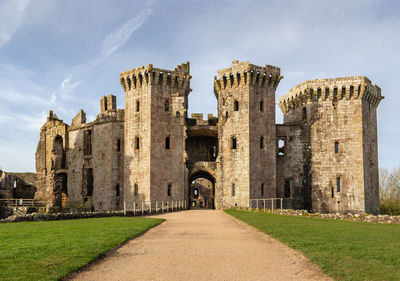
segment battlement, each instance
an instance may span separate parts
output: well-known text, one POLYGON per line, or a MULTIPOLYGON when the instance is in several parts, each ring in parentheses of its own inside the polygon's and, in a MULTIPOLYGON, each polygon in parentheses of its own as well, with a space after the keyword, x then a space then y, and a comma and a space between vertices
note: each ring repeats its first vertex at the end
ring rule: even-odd
POLYGON ((104 112, 110 110, 115 110, 116 108, 116 96, 112 95, 107 95, 109 96, 103 96, 101 99, 100 104, 101 112, 104 112))
POLYGON ((247 61, 246 62, 232 61, 232 67, 221 70, 218 71, 218 79, 216 75, 214 78, 214 91, 216 96, 218 97, 217 93, 224 89, 250 85, 255 86, 268 88, 266 87, 274 88, 275 90, 283 76, 280 75, 280 68, 273 66, 269 65, 265 65, 264 67, 251 64, 247 61))
POLYGON ((124 110, 122 109, 116 109, 107 111, 104 112, 100 112, 96 117, 95 121, 92 122, 95 124, 110 122, 123 122, 124 120, 124 110))
POLYGON ((351 77, 319 79, 309 80, 304 82, 289 90, 288 94, 280 97, 278 103, 280 108, 284 114, 291 110, 311 102, 316 102, 329 100, 334 101, 356 99, 363 99, 367 101, 373 106, 377 107, 380 101, 384 98, 381 94, 381 89, 370 81, 366 76, 353 76, 351 77))
POLYGON ((207 115, 207 119, 204 120, 203 117, 203 113, 192 113, 191 116, 191 118, 187 118, 187 120, 186 122, 188 126, 194 126, 198 125, 203 126, 216 126, 218 121, 218 118, 214 116, 212 115, 214 114, 209 114, 207 115))
POLYGON ((142 66, 124 72, 120 74, 120 82, 125 92, 132 91, 130 90, 140 88, 144 85, 159 85, 177 88, 186 90, 190 90, 190 80, 191 78, 189 66, 189 62, 187 62, 177 66, 173 71, 169 70, 157 68, 154 68, 152 64, 147 65, 146 67, 142 66))

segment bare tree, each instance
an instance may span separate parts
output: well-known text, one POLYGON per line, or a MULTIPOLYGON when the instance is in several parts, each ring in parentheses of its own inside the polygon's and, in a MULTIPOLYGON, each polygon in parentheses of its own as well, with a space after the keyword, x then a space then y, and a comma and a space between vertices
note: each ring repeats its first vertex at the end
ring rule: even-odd
POLYGON ((400 167, 394 169, 389 172, 387 169, 381 168, 379 172, 379 178, 380 196, 382 200, 391 199, 400 199, 400 167))
POLYGON ((384 168, 380 168, 379 171, 379 182, 380 196, 381 200, 384 200, 389 198, 388 190, 389 172, 388 170, 384 168))
POLYGON ((390 174, 389 177, 389 183, 391 194, 391 198, 395 198, 400 199, 400 167, 396 167, 398 168, 393 169, 390 174))

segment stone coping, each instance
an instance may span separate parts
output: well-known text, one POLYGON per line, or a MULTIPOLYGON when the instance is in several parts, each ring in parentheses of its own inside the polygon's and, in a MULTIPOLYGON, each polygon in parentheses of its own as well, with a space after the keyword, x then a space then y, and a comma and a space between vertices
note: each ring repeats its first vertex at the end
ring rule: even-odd
POLYGON ((340 214, 338 213, 334 214, 312 213, 305 210, 297 210, 287 209, 279 210, 281 209, 275 210, 268 209, 246 208, 237 208, 238 210, 242 210, 252 212, 263 212, 276 214, 290 216, 298 216, 309 217, 324 218, 340 220, 356 221, 361 222, 381 223, 382 224, 400 224, 400 216, 381 215, 363 214, 350 214, 352 213, 340 214))
MULTIPOLYGON (((93 212, 67 213, 56 213, 52 214, 46 213, 45 214, 35 213, 20 215, 13 215, 6 218, 0 220, 0 223, 20 222, 27 221, 42 221, 63 220, 89 218, 111 217, 118 216, 125 216, 129 217, 146 215, 150 215, 158 213, 158 215, 161 211, 156 212, 152 211, 150 214, 148 209, 143 211, 143 214, 141 210, 134 211, 130 210, 125 212, 123 211, 115 211, 93 212)), ((173 210, 173 212, 183 210, 182 207, 181 209, 173 210)), ((171 211, 166 212, 172 212, 171 211)))

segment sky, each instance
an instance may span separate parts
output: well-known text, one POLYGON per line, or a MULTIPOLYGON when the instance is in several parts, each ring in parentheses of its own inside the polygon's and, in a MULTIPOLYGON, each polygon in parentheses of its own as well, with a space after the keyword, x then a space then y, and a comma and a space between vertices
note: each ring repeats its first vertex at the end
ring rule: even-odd
MULTIPOLYGON (((59 118, 70 124, 73 117, 80 109, 84 109, 90 121, 94 120, 100 109, 100 96, 116 94, 118 108, 124 108, 124 94, 119 82, 119 73, 139 66, 151 64, 158 68, 172 69, 177 65, 189 60, 192 74, 191 86, 193 90, 189 97, 189 113, 216 113, 216 101, 213 91, 213 78, 218 69, 230 67, 233 60, 248 61, 257 65, 269 64, 280 67, 283 78, 276 92, 276 101, 291 88, 308 79, 365 75, 381 88, 385 98, 378 107, 378 127, 379 167, 390 169, 400 166, 400 97, 398 88, 400 71, 400 0, 282 0, 278 1, 196 0, 95 0, 73 1, 33 0, 0 0, 0 169, 12 172, 35 172, 35 153, 41 127, 44 123, 49 110, 53 110, 59 118)), ((277 106, 276 115, 277 123, 282 123, 282 114, 277 106)))

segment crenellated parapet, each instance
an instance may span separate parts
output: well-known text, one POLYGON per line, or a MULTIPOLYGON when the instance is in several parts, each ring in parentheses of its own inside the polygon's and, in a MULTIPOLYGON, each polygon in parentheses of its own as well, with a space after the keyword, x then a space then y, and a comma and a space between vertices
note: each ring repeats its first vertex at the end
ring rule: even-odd
POLYGON ((93 124, 97 124, 109 122, 124 122, 124 110, 122 109, 115 109, 113 110, 109 110, 104 112, 100 112, 96 117, 95 121, 93 121, 93 124))
POLYGON ((191 77, 189 67, 189 62, 187 62, 177 66, 174 70, 169 70, 157 68, 154 68, 152 64, 147 65, 146 67, 142 66, 124 72, 120 74, 120 82, 125 92, 140 88, 145 85, 158 85, 181 89, 185 90, 190 91, 190 81, 191 77))
POLYGON ((214 114, 209 114, 207 115, 207 119, 204 120, 203 113, 192 113, 190 118, 187 118, 186 122, 187 126, 197 126, 195 125, 204 126, 216 126, 218 121, 218 118, 214 116, 212 115, 214 114))
POLYGON ((216 75, 214 78, 214 92, 217 98, 219 93, 223 90, 233 88, 248 86, 268 88, 276 89, 280 81, 284 77, 280 75, 280 68, 273 66, 269 65, 265 65, 265 67, 257 66, 249 63, 248 61, 246 62, 232 61, 232 67, 221 70, 218 71, 218 78, 216 75))
POLYGON ((372 106, 377 107, 382 99, 384 98, 381 94, 381 89, 370 81, 367 77, 363 76, 351 76, 353 77, 333 78, 308 80, 291 89, 289 93, 279 98, 279 106, 284 114, 299 107, 300 107, 312 102, 331 101, 334 103, 341 100, 362 99, 366 101, 372 106))

